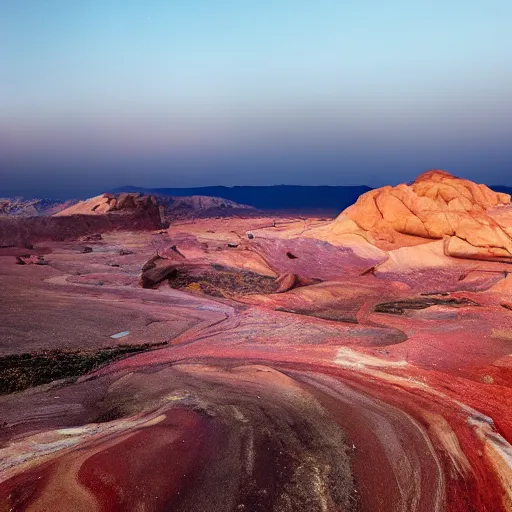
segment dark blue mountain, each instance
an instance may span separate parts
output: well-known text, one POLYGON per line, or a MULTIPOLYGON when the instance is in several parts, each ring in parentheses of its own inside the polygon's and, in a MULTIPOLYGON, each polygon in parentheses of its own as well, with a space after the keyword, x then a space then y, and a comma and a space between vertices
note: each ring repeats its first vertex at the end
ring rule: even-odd
POLYGON ((500 185, 496 185, 494 186, 490 186, 488 187, 497 192, 499 192, 506 193, 512 195, 512 187, 500 185))

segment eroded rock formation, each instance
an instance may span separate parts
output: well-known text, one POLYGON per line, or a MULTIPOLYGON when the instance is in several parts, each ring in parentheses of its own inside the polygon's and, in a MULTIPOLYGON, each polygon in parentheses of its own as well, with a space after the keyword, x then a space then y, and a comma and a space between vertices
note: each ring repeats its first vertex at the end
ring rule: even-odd
POLYGON ((363 230, 369 233, 377 245, 395 244, 396 246, 413 245, 419 242, 408 238, 433 239, 440 239, 448 237, 445 244, 445 253, 450 256, 481 259, 512 258, 512 239, 505 229, 488 211, 493 207, 510 205, 510 195, 496 192, 483 185, 479 185, 467 180, 459 178, 440 170, 433 170, 422 174, 411 184, 401 184, 395 187, 387 186, 369 192, 361 196, 355 204, 345 210, 333 223, 332 231, 338 230, 338 224, 346 223, 348 218, 354 222, 363 230))
POLYGON ((158 208, 157 199, 153 196, 136 193, 122 193, 117 195, 105 193, 101 195, 82 201, 56 214, 56 216, 83 215, 97 215, 115 212, 128 211, 139 209, 149 209, 158 208))
POLYGON ((47 240, 71 240, 88 235, 119 230, 156 230, 167 226, 162 208, 153 196, 145 196, 138 194, 122 194, 115 196, 108 194, 103 195, 80 202, 51 216, 14 217, 10 216, 0 217, 0 247, 19 246, 24 246, 29 243, 47 240))

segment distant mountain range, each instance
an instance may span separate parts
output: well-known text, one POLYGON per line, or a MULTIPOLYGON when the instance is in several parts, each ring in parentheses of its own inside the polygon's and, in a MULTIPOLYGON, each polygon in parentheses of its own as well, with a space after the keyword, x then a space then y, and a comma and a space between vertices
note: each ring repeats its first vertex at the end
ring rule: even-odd
POLYGON ((496 185, 494 186, 490 186, 488 187, 497 192, 500 192, 510 194, 512 197, 512 187, 504 186, 500 185, 496 185))
MULTIPOLYGON (((244 204, 260 210, 275 211, 323 211, 335 214, 354 204, 360 195, 373 189, 367 186, 311 186, 279 185, 277 186, 236 186, 232 187, 218 186, 187 188, 148 188, 129 186, 119 187, 108 192, 115 194, 126 192, 135 192, 160 196, 160 202, 176 213, 192 209, 199 211, 210 209, 220 211, 244 208, 244 204), (188 198, 178 202, 177 198, 188 198), (206 202, 206 197, 213 199, 206 202)), ((33 216, 54 214, 78 202, 77 200, 27 199, 19 198, 0 198, 0 215, 33 216)), ((501 185, 490 185, 491 190, 512 194, 512 187, 501 185)))
POLYGON ((332 210, 341 211, 355 202, 360 195, 372 189, 367 186, 307 186, 280 185, 276 186, 239 186, 231 187, 219 186, 188 188, 145 188, 128 186, 115 189, 109 192, 115 193, 124 192, 138 192, 160 196, 202 196, 217 197, 238 203, 252 206, 258 209, 267 210, 332 210))
POLYGON ((22 216, 26 217, 52 215, 68 207, 77 202, 76 200, 57 200, 45 198, 27 199, 19 197, 7 198, 0 198, 0 216, 22 216))

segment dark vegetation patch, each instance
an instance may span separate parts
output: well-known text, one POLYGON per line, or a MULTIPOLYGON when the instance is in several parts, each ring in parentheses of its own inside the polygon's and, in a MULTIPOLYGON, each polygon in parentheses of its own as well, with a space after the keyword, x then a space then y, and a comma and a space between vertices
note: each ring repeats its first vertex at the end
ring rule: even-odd
POLYGON ((117 420, 127 415, 126 411, 123 409, 122 405, 118 404, 114 404, 109 407, 104 407, 94 419, 93 422, 96 423, 104 423, 117 420))
POLYGON ((259 294, 267 294, 274 293, 277 287, 275 278, 263 275, 253 272, 226 268, 219 265, 212 265, 211 270, 207 270, 198 274, 186 269, 181 269, 169 276, 169 283, 172 288, 186 291, 197 292, 201 292, 214 297, 230 297, 234 294, 242 295, 259 294))
POLYGON ((319 310, 313 310, 297 308, 285 308, 279 307, 274 309, 277 311, 296 314, 306 316, 318 318, 326 320, 355 324, 358 324, 357 316, 357 311, 349 311, 333 308, 326 308, 319 310))
POLYGON ((49 383, 56 380, 72 377, 77 377, 92 371, 100 366, 124 355, 146 351, 166 344, 165 342, 155 344, 121 345, 94 350, 82 350, 78 351, 56 350, 33 353, 18 354, 0 357, 0 394, 6 394, 21 391, 31 387, 49 383))
POLYGON ((375 305, 374 312, 401 315, 407 310, 420 310, 439 305, 452 307, 473 306, 478 306, 478 304, 466 298, 450 298, 444 299, 432 297, 422 297, 422 298, 407 300, 382 303, 375 305))

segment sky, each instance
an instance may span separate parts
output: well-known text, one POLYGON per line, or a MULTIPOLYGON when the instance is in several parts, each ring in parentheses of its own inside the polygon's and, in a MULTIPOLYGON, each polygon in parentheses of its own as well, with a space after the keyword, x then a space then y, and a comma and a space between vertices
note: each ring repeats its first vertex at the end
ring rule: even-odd
POLYGON ((159 187, 296 184, 309 185, 383 185, 409 181, 428 168, 442 168, 454 174, 488 184, 512 184, 512 2, 506 0, 164 0, 0 0, 0 195, 84 196, 125 185, 159 187))

